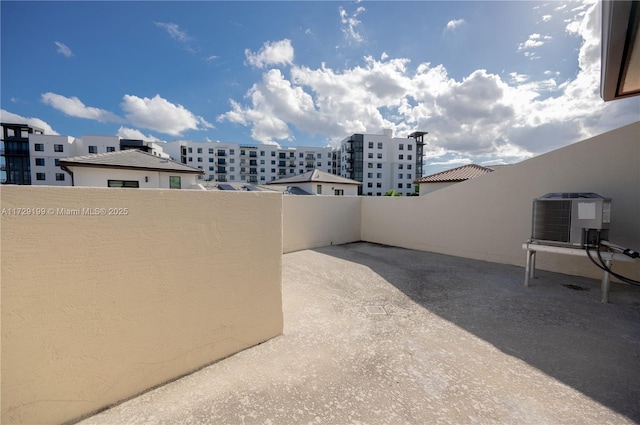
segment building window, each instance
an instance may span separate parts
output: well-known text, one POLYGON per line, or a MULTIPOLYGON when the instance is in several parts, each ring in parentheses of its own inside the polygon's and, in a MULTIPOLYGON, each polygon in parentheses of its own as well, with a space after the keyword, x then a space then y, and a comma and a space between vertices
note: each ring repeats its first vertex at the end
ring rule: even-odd
POLYGON ((322 185, 317 185, 317 194, 320 195, 322 194, 322 185))
POLYGON ((106 152, 115 152, 115 147, 111 146, 107 146, 109 147, 106 147, 106 152))
POLYGON ((407 169, 410 170, 412 169, 412 165, 411 164, 407 164, 407 169))
POLYGON ((414 146, 410 144, 410 145, 407 146, 407 149, 410 151, 412 151, 412 146, 414 146))
POLYGON ((234 149, 230 149, 229 151, 230 155, 234 155, 235 154, 235 150, 234 149))
POLYGON ((403 179, 403 174, 401 173, 399 173, 398 177, 399 179, 403 179))
POLYGON ((322 158, 322 154, 320 153, 317 154, 317 159, 321 159, 322 158))
POLYGON ((64 150, 64 146, 61 144, 54 144, 54 152, 63 152, 64 150))
POLYGON ((188 147, 188 153, 192 153, 193 152, 192 147, 188 147))
POLYGON ((210 163, 213 163, 214 162, 214 158, 213 157, 209 157, 208 159, 210 163))
POLYGON ((382 167, 382 163, 378 163, 377 166, 378 169, 381 169, 382 167))
POLYGON ((399 150, 404 150, 404 144, 399 144, 399 150))
POLYGON ((36 180, 41 181, 45 181, 46 179, 45 173, 36 173, 36 180))
POLYGON ((382 149, 383 147, 382 141, 381 143, 380 141, 377 145, 378 150, 379 149, 382 149))
POLYGON ((65 181, 65 174, 63 173, 56 173, 56 181, 65 181))
POLYGON ((371 149, 373 149, 374 145, 374 144, 373 142, 369 142, 368 144, 368 148, 371 149))
POLYGON ((368 196, 372 196, 373 195, 372 192, 368 192, 367 194, 368 196))
POLYGON ((367 187, 372 188, 373 187, 373 183, 372 182, 368 182, 367 187))
POLYGON ((128 180, 108 180, 108 187, 117 188, 139 188, 139 183, 138 181, 128 180))
POLYGON ((407 179, 412 179, 412 174, 407 174, 407 179))
POLYGON ((169 183, 170 189, 181 189, 181 177, 179 176, 170 176, 169 179, 169 183))
POLYGON ((373 178, 373 172, 372 174, 371 172, 367 174, 368 179, 369 178, 373 178))
POLYGON ((35 161, 35 165, 38 166, 45 166, 45 159, 43 158, 36 158, 35 161))
POLYGON ((192 157, 188 157, 188 162, 193 162, 193 161, 192 157))
POLYGON ((89 154, 97 154, 98 152, 97 146, 88 146, 88 150, 89 154))
POLYGON ((202 157, 197 157, 197 162, 202 162, 202 157))
POLYGON ((382 153, 378 153, 377 156, 378 159, 382 159, 382 153))
POLYGON ((265 156, 265 151, 260 151, 260 156, 265 156))
POLYGON ((59 160, 57 157, 55 160, 54 158, 54 163, 56 167, 59 167, 59 160))
POLYGON ((401 171, 403 168, 403 164, 399 164, 399 167, 398 167, 401 171))
POLYGON ((344 190, 342 189, 335 189, 334 191, 334 195, 337 196, 343 196, 344 194, 344 190))
POLYGON ((380 179, 382 178, 382 173, 377 173, 376 176, 379 180, 380 179))
POLYGON ((375 184, 377 185, 376 186, 377 188, 381 188, 382 187, 380 182, 379 182, 375 184))
POLYGON ((369 162, 367 165, 368 165, 368 168, 373 168, 373 164, 369 162))
POLYGON ((214 150, 213 148, 209 148, 208 151, 209 154, 212 155, 214 154, 214 150))
POLYGON ((371 152, 369 153, 368 154, 368 158, 373 159, 373 153, 371 152))
POLYGON ((408 160, 412 160, 412 155, 408 155, 408 160))
POLYGON ((275 151, 271 151, 271 156, 274 157, 276 156, 276 152, 275 151))
POLYGON ((36 143, 34 147, 35 149, 35 151, 44 151, 44 144, 40 143, 36 143))
POLYGON ((209 166, 209 171, 214 171, 215 170, 214 166, 209 166))
POLYGON ((202 154, 203 152, 203 148, 197 148, 197 152, 198 154, 202 154))
POLYGON ((407 183, 406 186, 407 189, 411 189, 412 188, 412 184, 411 183, 407 183))
POLYGON ((404 159, 404 155, 402 154, 399 155, 399 160, 403 160, 404 159))

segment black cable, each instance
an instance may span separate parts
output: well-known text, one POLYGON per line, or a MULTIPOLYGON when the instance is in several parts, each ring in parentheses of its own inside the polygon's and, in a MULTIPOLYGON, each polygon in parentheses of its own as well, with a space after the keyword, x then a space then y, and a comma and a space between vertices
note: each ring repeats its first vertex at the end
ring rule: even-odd
POLYGON ((598 258, 601 264, 597 263, 592 256, 590 251, 590 247, 588 243, 586 243, 588 240, 588 229, 584 229, 584 248, 586 252, 588 257, 595 266, 624 282, 634 286, 640 286, 640 282, 624 276, 612 271, 609 267, 607 267, 601 255, 600 250, 601 245, 600 242, 599 231, 598 233, 597 242, 597 246, 596 250, 598 258))

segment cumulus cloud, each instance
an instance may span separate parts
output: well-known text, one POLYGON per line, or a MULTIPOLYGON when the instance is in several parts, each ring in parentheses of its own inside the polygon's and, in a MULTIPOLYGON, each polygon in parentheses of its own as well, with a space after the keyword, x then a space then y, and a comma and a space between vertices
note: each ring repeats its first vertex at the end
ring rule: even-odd
POLYGON ((445 31, 452 31, 466 23, 464 19, 458 19, 454 20, 450 20, 447 24, 445 28, 445 31))
POLYGON ((257 53, 253 53, 250 49, 245 49, 245 55, 247 59, 247 63, 258 68, 263 68, 272 65, 289 65, 293 63, 294 55, 294 50, 290 40, 288 39, 283 39, 283 40, 272 42, 265 42, 262 47, 257 53))
POLYGON ((66 97, 52 92, 48 92, 41 95, 41 99, 43 103, 47 104, 69 116, 94 120, 101 122, 120 122, 123 120, 116 115, 108 111, 99 108, 86 106, 78 97, 66 97))
POLYGON ((53 42, 57 47, 57 52, 63 55, 68 58, 72 56, 73 56, 72 50, 66 45, 64 43, 57 41, 53 42))
POLYGON ((163 141, 156 137, 151 135, 147 135, 143 134, 140 130, 129 128, 121 126, 118 130, 116 135, 123 138, 149 141, 158 142, 163 141))
POLYGON ((535 34, 531 34, 525 42, 519 44, 518 51, 530 49, 540 47, 542 46, 553 37, 547 35, 543 36, 537 33, 533 33, 535 34))
POLYGON ((181 135, 184 131, 191 130, 200 130, 206 128, 213 128, 213 125, 207 122, 204 118, 197 116, 185 108, 181 105, 176 105, 157 95, 152 98, 142 98, 132 95, 124 95, 121 107, 125 113, 128 121, 138 127, 145 128, 176 136, 181 135))
MULTIPOLYGON (((273 142, 293 139, 297 131, 324 136, 335 143, 352 133, 378 133, 381 128, 392 128, 395 134, 407 134, 416 130, 429 131, 427 155, 434 161, 473 156, 487 163, 496 163, 521 160, 603 132, 637 120, 637 112, 640 99, 634 98, 606 104, 599 98, 600 58, 597 4, 593 4, 571 28, 583 41, 578 55, 579 71, 572 79, 557 82, 558 72, 545 72, 542 79, 516 72, 505 72, 506 78, 479 68, 463 78, 450 78, 444 65, 421 63, 412 66, 408 59, 390 57, 385 53, 377 60, 370 56, 364 57, 361 64, 338 70, 322 65, 316 68, 292 64, 288 77, 276 69, 265 70, 261 80, 250 88, 242 101, 230 99, 231 109, 218 117, 218 121, 228 121, 250 128, 254 139, 261 142, 273 142)), ((528 48, 535 49, 550 38, 540 34, 532 34, 528 48)))
POLYGON ((363 42, 364 38, 357 29, 362 23, 357 17, 362 13, 367 10, 361 6, 356 9, 354 13, 350 15, 343 7, 339 7, 339 14, 342 26, 341 29, 345 37, 349 42, 353 41, 357 43, 363 42))
POLYGON ((28 117, 24 117, 14 113, 2 109, 0 112, 0 122, 9 123, 21 124, 25 124, 29 125, 43 129, 45 134, 52 135, 59 135, 49 124, 42 120, 38 118, 28 117))

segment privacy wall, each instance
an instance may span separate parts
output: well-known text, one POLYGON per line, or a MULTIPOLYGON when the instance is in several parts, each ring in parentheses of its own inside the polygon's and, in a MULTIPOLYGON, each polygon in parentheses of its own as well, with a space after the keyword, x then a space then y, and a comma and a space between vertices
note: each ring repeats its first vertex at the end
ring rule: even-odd
POLYGON ((361 223, 361 198, 353 196, 283 196, 283 219, 284 223, 283 232, 283 249, 285 253, 300 250, 359 241, 361 237, 360 233, 361 223))
POLYGON ((179 190, 111 189, 63 187, 2 187, 1 355, 2 424, 60 423, 78 418, 183 375, 280 334, 283 328, 281 297, 282 234, 282 195, 278 193, 222 192, 179 190))
MULTIPOLYGON (((524 266, 525 256, 521 246, 531 235, 532 200, 549 192, 594 192, 613 199, 609 239, 613 242, 640 250, 640 122, 630 125, 511 166, 502 168, 476 179, 450 186, 423 196, 411 198, 385 197, 362 197, 362 240, 396 246, 509 264, 524 266)), ((540 253, 537 260, 538 268, 582 276, 601 277, 602 273, 585 258, 540 253)), ((614 269, 635 279, 640 279, 640 260, 633 263, 614 263, 614 269)))

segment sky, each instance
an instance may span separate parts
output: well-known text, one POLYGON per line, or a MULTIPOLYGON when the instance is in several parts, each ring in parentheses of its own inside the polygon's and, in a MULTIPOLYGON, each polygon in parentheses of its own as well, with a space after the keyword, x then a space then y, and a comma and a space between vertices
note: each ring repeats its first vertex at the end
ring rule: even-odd
POLYGON ((85 133, 161 141, 188 140, 250 144, 269 143, 284 146, 338 146, 341 140, 355 133, 380 134, 383 128, 393 129, 395 137, 405 137, 413 131, 426 131, 425 174, 472 163, 487 165, 517 162, 640 120, 640 97, 604 103, 600 97, 600 6, 597 2, 521 1, 257 1, 131 2, 57 1, 1 1, 1 73, 0 100, 2 122, 24 122, 44 128, 46 133, 82 137, 85 133))

